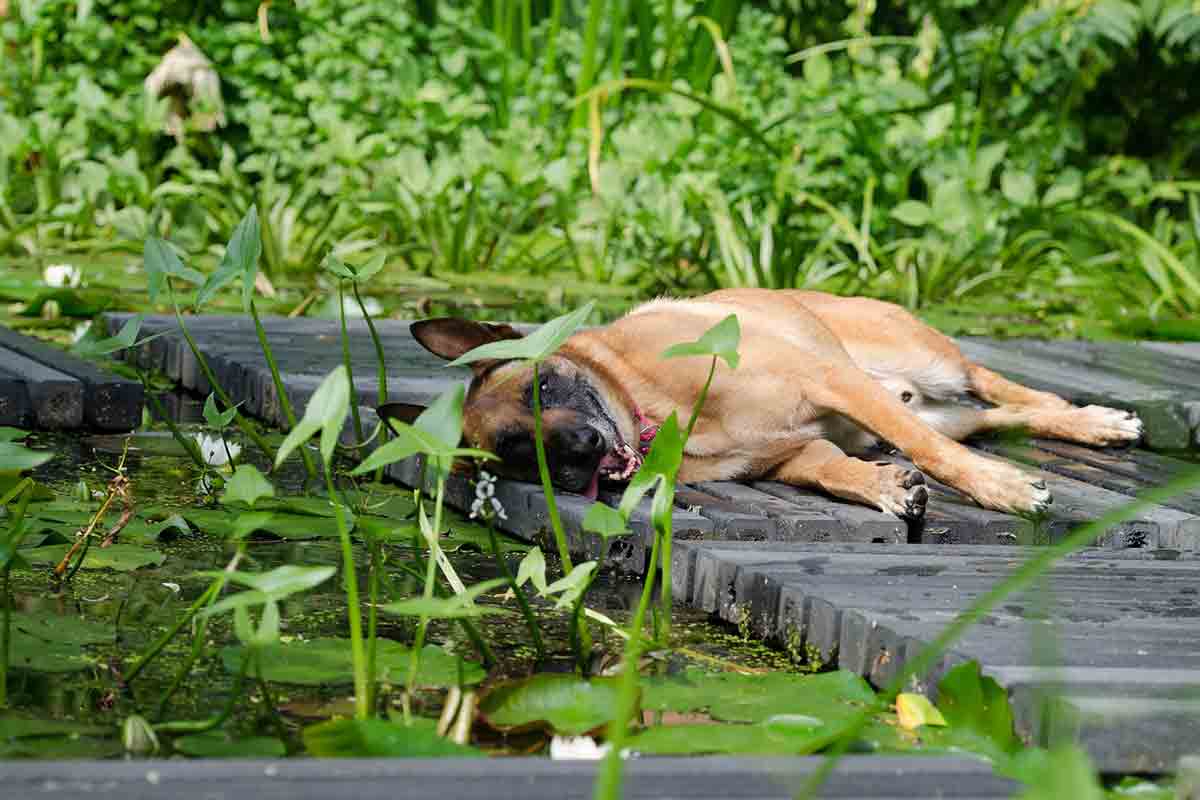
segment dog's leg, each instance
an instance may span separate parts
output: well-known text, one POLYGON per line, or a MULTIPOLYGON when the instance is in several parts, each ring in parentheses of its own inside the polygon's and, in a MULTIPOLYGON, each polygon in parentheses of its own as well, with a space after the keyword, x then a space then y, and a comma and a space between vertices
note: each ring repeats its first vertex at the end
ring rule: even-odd
POLYGON ((1025 429, 1031 436, 1057 439, 1095 446, 1121 445, 1136 442, 1142 435, 1143 425, 1134 413, 1099 406, 1051 408, 1008 405, 987 409, 980 409, 949 404, 936 404, 918 409, 917 414, 933 428, 956 440, 960 440, 981 432, 1000 430, 1025 429))
POLYGON ((814 440, 806 444, 773 471, 768 477, 794 485, 817 487, 835 496, 867 505, 906 519, 920 519, 924 514, 928 496, 924 476, 919 472, 888 463, 872 463, 848 456, 829 440, 814 440))
POLYGON ((842 415, 899 448, 924 472, 970 496, 982 506, 1009 512, 1036 513, 1045 510, 1051 498, 1044 484, 1016 466, 976 454, 926 424, 899 399, 887 392, 881 385, 857 368, 839 364, 826 364, 823 369, 806 371, 808 377, 803 386, 808 402, 842 415))
MULTIPOLYGON (((980 397, 999 406, 978 419, 972 432, 1020 427, 1028 428, 1032 435, 1100 446, 1134 443, 1142 437, 1143 425, 1135 413, 1097 405, 1077 407, 1056 395, 1027 388, 976 364, 969 364, 968 371, 971 390, 980 397)), ((954 438, 963 438, 947 431, 954 438)))
POLYGON ((1042 408, 1069 408, 1074 407, 1068 401, 1054 394, 1028 388, 975 363, 967 363, 967 372, 970 391, 982 399, 998 406, 1015 405, 1042 408))

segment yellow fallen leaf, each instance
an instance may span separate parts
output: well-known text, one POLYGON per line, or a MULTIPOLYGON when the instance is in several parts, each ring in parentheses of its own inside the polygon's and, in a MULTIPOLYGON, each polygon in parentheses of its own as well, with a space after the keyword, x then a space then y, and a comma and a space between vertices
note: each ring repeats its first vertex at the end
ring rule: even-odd
POLYGON ((939 710, 923 695, 915 693, 900 693, 896 699, 896 710, 899 724, 903 729, 911 730, 923 725, 934 726, 943 726, 947 724, 939 710))

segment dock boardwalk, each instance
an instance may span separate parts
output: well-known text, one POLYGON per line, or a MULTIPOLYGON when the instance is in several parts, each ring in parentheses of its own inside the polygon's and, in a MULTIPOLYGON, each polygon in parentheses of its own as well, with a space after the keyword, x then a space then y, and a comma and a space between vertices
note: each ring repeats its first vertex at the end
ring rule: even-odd
MULTIPOLYGON (((672 576, 678 598, 795 654, 859 672, 882 687, 958 614, 1023 563, 1036 549, 1125 504, 1141 490, 1160 485, 1197 467, 1170 455, 1148 450, 1096 450, 1060 442, 981 440, 971 446, 1039 473, 1056 495, 1050 512, 1037 523, 979 508, 950 488, 930 480, 931 496, 925 523, 916 529, 886 514, 771 481, 685 485, 678 490, 672 576)), ((1110 530, 1092 547, 1056 566, 1043 594, 1027 592, 989 611, 917 685, 931 692, 945 668, 974 658, 1012 693, 1020 729, 1034 741, 1063 733, 1081 741, 1105 770, 1161 771, 1200 742, 1200 510, 1199 490, 1145 508, 1110 530), (1046 666, 1037 649, 1048 641, 1055 646, 1056 666, 1046 666), (1055 713, 1044 713, 1047 689, 1058 690, 1055 713)), ((1017 380, 1079 401, 1136 409, 1147 422, 1149 445, 1166 450, 1194 446, 1200 433, 1200 380, 1200 346, 1139 343, 1015 342, 969 339, 962 344, 970 357, 1017 380)), ((249 413, 273 425, 284 425, 281 408, 248 317, 192 317, 188 326, 224 389, 249 413)), ((337 321, 269 318, 264 322, 290 398, 300 412, 323 376, 342 362, 337 321)), ((467 369, 449 369, 413 341, 405 321, 376 322, 388 357, 388 399, 424 404, 469 375, 467 369)), ((131 357, 202 394, 211 388, 178 332, 156 339, 131 357)), ((501 481, 496 490, 508 513, 507 531, 548 543, 547 504, 538 486, 501 481)), ((350 322, 351 361, 364 424, 375 423, 370 407, 378 396, 375 354, 364 322, 350 322)), ((607 554, 610 565, 633 572, 643 572, 651 535, 647 500, 633 517, 633 535, 616 541, 607 554)), ((597 558, 602 543, 580 526, 589 501, 563 493, 557 499, 573 552, 597 558)), ((422 485, 422 469, 416 459, 392 466, 391 476, 408 485, 422 485)), ((470 505, 474 488, 464 479, 454 479, 447 500, 462 510, 470 505)), ((145 333, 177 329, 172 317, 148 317, 145 333)), ((108 315, 114 332, 128 315, 108 315)), ((601 499, 614 504, 618 495, 602 493, 601 499)))
POLYGON ((140 382, 119 377, 54 347, 0 326, 0 426, 58 430, 82 428, 103 431, 127 431, 136 428, 142 421, 143 388, 140 382))

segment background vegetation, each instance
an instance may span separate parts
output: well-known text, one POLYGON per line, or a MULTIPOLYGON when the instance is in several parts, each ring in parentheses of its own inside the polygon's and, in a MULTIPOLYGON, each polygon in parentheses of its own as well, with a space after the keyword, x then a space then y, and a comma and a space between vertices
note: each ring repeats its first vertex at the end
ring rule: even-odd
MULTIPOLYGON (((1039 0, 1035 2, 728 0, 481 0, 465 3, 311 0, 307 2, 11 0, 0 5, 0 256, 39 267, 68 258, 86 266, 131 261, 149 233, 164 235, 188 252, 216 252, 252 202, 262 210, 265 267, 274 282, 302 293, 317 288, 316 268, 332 246, 347 260, 387 253, 387 311, 425 302, 469 303, 539 315, 592 295, 611 313, 636 296, 734 286, 809 287, 887 297, 921 309, 945 327, 977 324, 983 313, 1010 331, 1050 322, 1057 332, 1099 333, 1114 327, 1145 335, 1153 320, 1190 317, 1200 310, 1200 136, 1200 11, 1191 0, 1039 0), (184 33, 210 58, 222 81, 227 125, 174 138, 161 132, 167 101, 147 97, 142 81, 184 33)), ((0 283, 11 299, 32 299, 12 286, 0 283)))

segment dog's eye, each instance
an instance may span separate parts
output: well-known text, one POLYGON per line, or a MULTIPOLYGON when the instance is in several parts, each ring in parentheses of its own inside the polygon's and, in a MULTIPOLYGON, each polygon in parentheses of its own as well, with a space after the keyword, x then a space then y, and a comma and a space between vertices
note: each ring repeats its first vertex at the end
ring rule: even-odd
POLYGON ((903 403, 909 403, 913 398, 913 393, 909 391, 905 391, 901 393, 900 398, 903 403))

